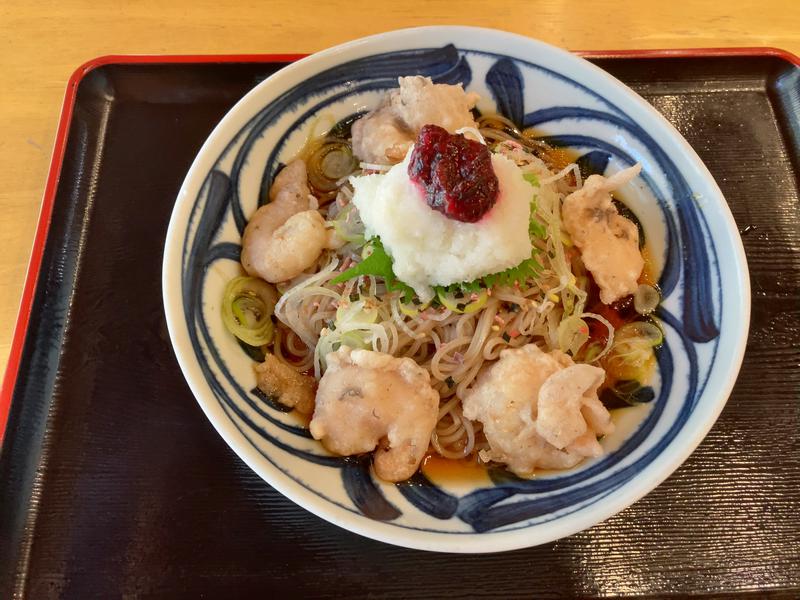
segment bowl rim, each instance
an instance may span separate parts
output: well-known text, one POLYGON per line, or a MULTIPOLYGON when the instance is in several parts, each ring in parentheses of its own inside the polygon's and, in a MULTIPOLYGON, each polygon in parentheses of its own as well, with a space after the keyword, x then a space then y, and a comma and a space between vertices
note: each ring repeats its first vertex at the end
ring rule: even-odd
POLYGON ((343 43, 303 58, 278 71, 254 87, 225 114, 199 150, 180 188, 167 230, 162 268, 162 286, 165 314, 171 343, 184 377, 203 412, 231 449, 263 480, 304 509, 342 528, 379 541, 421 550, 464 553, 484 553, 510 550, 542 544, 572 535, 599 523, 620 512, 654 489, 675 471, 697 447, 717 420, 732 390, 742 363, 749 327, 743 327, 726 353, 730 357, 727 377, 712 390, 708 388, 698 397, 705 398, 705 412, 700 416, 696 410, 656 460, 609 496, 597 501, 592 511, 580 511, 554 520, 509 531, 457 534, 406 529, 351 513, 324 498, 308 491, 261 457, 215 401, 208 401, 205 381, 192 350, 185 348, 188 336, 175 269, 180 265, 185 222, 181 217, 194 200, 206 175, 233 131, 237 131, 265 102, 261 97, 266 95, 271 102, 277 93, 265 93, 264 89, 277 88, 285 89, 320 71, 341 61, 403 48, 428 47, 414 39, 450 36, 450 42, 472 40, 474 46, 485 45, 487 38, 508 43, 507 56, 520 60, 519 52, 528 51, 563 64, 560 70, 575 68, 583 85, 599 84, 604 93, 613 90, 626 101, 625 110, 637 124, 646 121, 648 129, 659 128, 678 145, 691 164, 695 177, 705 182, 725 223, 726 242, 734 249, 732 260, 737 267, 737 282, 721 282, 722 288, 735 284, 741 291, 737 317, 740 323, 750 324, 750 285, 743 245, 728 205, 710 172, 686 140, 654 107, 616 78, 582 58, 560 48, 532 38, 496 29, 462 26, 426 26, 388 31, 343 43), (385 44, 392 46, 372 49, 385 44))

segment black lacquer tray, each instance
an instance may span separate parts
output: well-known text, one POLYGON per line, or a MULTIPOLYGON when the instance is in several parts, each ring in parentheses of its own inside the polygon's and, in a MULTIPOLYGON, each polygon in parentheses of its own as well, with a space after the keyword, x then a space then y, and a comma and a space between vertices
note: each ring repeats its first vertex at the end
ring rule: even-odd
POLYGON ((324 522, 275 492, 238 459, 209 424, 185 384, 169 343, 162 308, 160 274, 163 242, 176 193, 197 151, 216 123, 243 94, 296 56, 187 57, 109 57, 86 64, 70 81, 17 331, 0 404, 0 424, 11 402, 0 461, 0 598, 107 598, 362 597, 393 598, 662 596, 675 595, 799 597, 800 588, 800 70, 796 57, 770 49, 737 50, 586 53, 587 57, 644 96, 674 124, 701 155, 725 194, 743 237, 751 274, 753 301, 750 339, 738 383, 719 421, 689 460, 659 488, 625 511, 590 530, 542 547, 490 555, 447 555, 408 550, 365 539, 324 522))

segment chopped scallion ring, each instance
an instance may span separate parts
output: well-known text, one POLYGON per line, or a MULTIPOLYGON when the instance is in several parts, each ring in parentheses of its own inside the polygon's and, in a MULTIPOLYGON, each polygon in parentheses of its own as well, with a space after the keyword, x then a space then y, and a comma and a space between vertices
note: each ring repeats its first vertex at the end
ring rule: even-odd
POLYGON ((246 344, 256 347, 262 346, 271 342, 274 334, 272 316, 277 298, 277 293, 271 285, 258 278, 241 276, 235 278, 228 283, 223 296, 222 309, 222 317, 225 327, 235 336, 246 344))

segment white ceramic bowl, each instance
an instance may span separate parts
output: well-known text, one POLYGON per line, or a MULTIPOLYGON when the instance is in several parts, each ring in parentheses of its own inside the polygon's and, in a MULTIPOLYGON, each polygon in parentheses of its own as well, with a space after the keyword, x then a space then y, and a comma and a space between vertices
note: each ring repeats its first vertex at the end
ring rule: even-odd
POLYGON ((422 549, 457 552, 489 552, 536 545, 578 532, 615 514, 649 492, 675 470, 699 444, 717 418, 733 386, 742 359, 749 320, 749 279, 741 241, 723 196, 702 162, 678 132, 639 96, 600 69, 571 54, 538 41, 498 31, 461 27, 431 27, 386 33, 345 44, 298 61, 257 86, 226 115, 202 147, 181 188, 168 230, 163 269, 164 303, 172 343, 186 379, 209 420, 240 457, 269 484, 306 509, 346 529, 393 544, 422 549), (222 325, 218 307, 225 283, 238 271, 239 234, 278 166, 301 148, 311 129, 375 106, 383 91, 396 86, 397 75, 425 74, 440 82, 461 82, 484 98, 478 108, 497 109, 519 123, 536 127, 554 143, 568 146, 608 173, 638 161, 644 166, 641 179, 625 191, 625 199, 643 222, 659 271, 665 298, 659 314, 666 329, 666 342, 660 353, 656 397, 608 448, 607 455, 569 472, 526 481, 505 477, 432 481, 419 474, 412 484, 392 485, 374 479, 368 461, 329 456, 294 418, 251 392, 255 385, 252 364, 222 325))

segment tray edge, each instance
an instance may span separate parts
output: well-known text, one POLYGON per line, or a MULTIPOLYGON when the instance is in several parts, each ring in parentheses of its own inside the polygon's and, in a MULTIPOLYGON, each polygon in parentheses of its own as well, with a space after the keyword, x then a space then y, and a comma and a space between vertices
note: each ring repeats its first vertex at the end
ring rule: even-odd
MULTIPOLYGON (((291 62, 302 59, 309 54, 277 54, 179 55, 156 55, 144 54, 120 55, 114 54, 98 56, 87 61, 76 68, 68 80, 62 105, 50 164, 30 257, 25 278, 7 364, 0 389, 0 453, 7 426, 15 387, 42 262, 45 244, 48 236, 54 201, 59 180, 78 88, 84 77, 97 68, 113 64, 160 64, 291 62)), ((744 56, 769 56, 779 58, 800 68, 800 57, 788 51, 773 47, 720 47, 713 48, 657 49, 599 50, 575 50, 574 53, 584 58, 641 58, 645 59, 744 56)))
POLYGON ((48 234, 57 187, 60 178, 78 85, 83 76, 76 71, 71 76, 67 84, 61 109, 48 173, 25 277, 16 320, 12 336, 12 342, 0 392, 0 453, 8 422, 13 394, 16 383, 36 289, 38 283, 45 246, 48 234))

